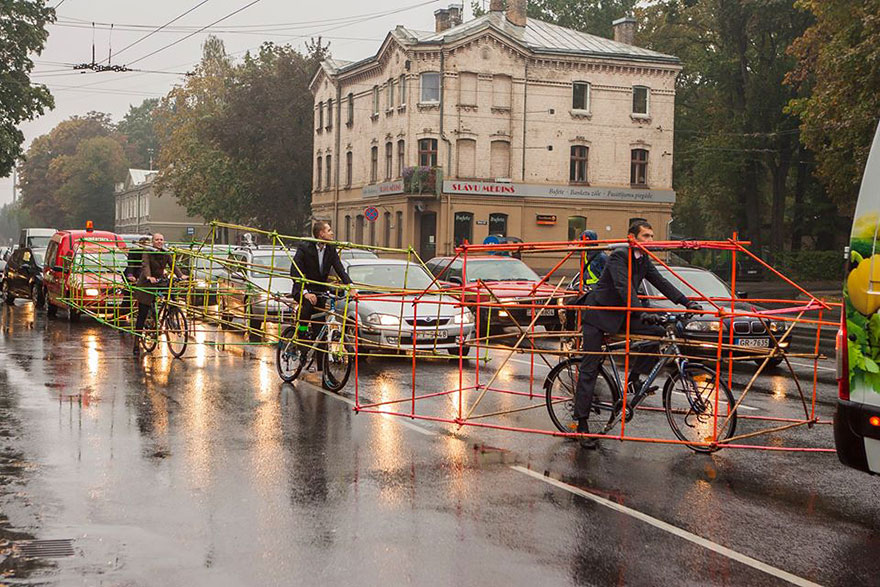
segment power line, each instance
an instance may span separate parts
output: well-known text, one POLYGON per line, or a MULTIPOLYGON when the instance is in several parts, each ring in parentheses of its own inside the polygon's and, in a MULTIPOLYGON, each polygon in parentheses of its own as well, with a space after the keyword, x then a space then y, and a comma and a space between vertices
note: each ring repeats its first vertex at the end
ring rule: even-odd
MULTIPOLYGON (((211 0, 202 0, 202 1, 166 23, 153 30, 147 34, 139 38, 116 53, 118 55, 164 29, 181 18, 192 12, 211 0)), ((113 25, 112 23, 110 26, 112 32, 113 25)), ((109 56, 108 58, 108 64, 109 62, 109 56)))

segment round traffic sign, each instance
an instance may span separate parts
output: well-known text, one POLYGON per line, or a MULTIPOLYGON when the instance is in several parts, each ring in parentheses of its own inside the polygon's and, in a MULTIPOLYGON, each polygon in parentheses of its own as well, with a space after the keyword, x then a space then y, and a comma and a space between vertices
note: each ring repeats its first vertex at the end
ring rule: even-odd
POLYGON ((379 216, 379 210, 374 206, 368 206, 364 211, 364 215, 366 219, 372 222, 377 220, 379 216))
POLYGON ((486 245, 490 245, 499 244, 500 240, 498 236, 493 235, 489 235, 484 239, 483 244, 486 245))

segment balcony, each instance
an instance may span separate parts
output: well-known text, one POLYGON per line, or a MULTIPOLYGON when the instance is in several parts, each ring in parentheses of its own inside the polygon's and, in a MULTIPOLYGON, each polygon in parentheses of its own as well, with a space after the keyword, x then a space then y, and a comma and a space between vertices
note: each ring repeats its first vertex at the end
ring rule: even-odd
POLYGON ((408 194, 434 194, 438 193, 438 183, 442 181, 442 171, 440 167, 418 166, 413 167, 407 167, 403 169, 404 192, 408 194))

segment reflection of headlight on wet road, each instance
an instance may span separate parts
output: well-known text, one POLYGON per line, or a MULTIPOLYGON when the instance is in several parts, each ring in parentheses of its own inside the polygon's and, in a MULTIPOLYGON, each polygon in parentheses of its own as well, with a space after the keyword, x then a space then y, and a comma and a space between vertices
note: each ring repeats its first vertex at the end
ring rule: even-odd
POLYGON ((97 288, 89 288, 85 289, 85 295, 89 297, 96 297, 98 296, 100 292, 97 288))

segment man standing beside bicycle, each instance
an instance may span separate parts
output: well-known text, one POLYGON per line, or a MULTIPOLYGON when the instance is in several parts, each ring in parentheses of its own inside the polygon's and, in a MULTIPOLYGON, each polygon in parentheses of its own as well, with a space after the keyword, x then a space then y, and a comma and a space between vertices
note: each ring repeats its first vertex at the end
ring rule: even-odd
MULTIPOLYGON (((166 270, 171 262, 171 254, 164 248, 165 242, 164 235, 160 233, 153 233, 151 243, 151 247, 143 250, 140 272, 136 285, 134 296, 138 303, 138 309, 135 330, 136 334, 141 334, 149 312, 153 311, 156 296, 154 292, 157 288, 156 285, 166 278, 166 270)), ((133 355, 138 357, 140 348, 139 337, 134 338, 133 355)), ((179 278, 184 277, 178 266, 174 266, 174 275, 179 278)))
MULTIPOLYGON (((318 220, 313 223, 312 231, 313 237, 319 240, 303 244, 297 248, 290 271, 293 282, 291 296, 300 303, 297 320, 297 337, 308 341, 313 339, 316 329, 309 329, 314 309, 323 309, 329 289, 327 282, 331 268, 345 285, 353 283, 340 259, 335 246, 328 241, 333 241, 335 236, 329 221, 318 220)), ((350 290, 353 295, 357 290, 350 290)))
MULTIPOLYGON (((604 357, 602 353, 603 340, 606 335, 619 333, 626 330, 626 310, 610 309, 617 307, 626 308, 629 284, 631 306, 635 308, 644 306, 637 294, 642 283, 646 279, 671 301, 692 310, 702 309, 699 302, 691 301, 660 274, 647 256, 639 249, 632 250, 632 266, 630 271, 630 247, 618 247, 610 254, 606 265, 593 289, 586 298, 584 305, 602 308, 584 310, 582 331, 583 335, 582 349, 585 353, 581 361, 575 396, 574 417, 578 420, 577 433, 589 433, 588 419, 591 410, 598 371, 604 357)), ((640 374, 648 374, 658 359, 659 346, 659 342, 643 349, 647 354, 631 358, 627 385, 629 393, 634 393, 641 388, 640 374)), ((662 337, 665 333, 664 328, 658 325, 658 315, 632 310, 629 334, 662 337)), ((644 243, 654 241, 654 231, 647 221, 636 221, 629 227, 628 232, 636 242, 644 243)), ((597 438, 580 437, 580 447, 591 449, 597 448, 597 438)))

